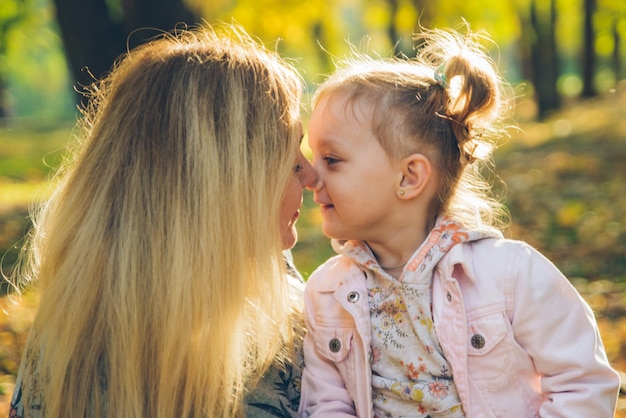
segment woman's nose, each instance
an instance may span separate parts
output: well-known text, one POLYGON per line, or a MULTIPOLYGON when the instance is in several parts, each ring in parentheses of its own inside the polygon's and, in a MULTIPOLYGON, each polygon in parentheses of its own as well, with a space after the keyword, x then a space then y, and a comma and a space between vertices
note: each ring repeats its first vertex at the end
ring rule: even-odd
POLYGON ((301 183, 302 187, 310 190, 314 188, 318 180, 318 177, 316 172, 311 164, 308 160, 304 159, 302 162, 302 169, 300 173, 299 179, 301 183))

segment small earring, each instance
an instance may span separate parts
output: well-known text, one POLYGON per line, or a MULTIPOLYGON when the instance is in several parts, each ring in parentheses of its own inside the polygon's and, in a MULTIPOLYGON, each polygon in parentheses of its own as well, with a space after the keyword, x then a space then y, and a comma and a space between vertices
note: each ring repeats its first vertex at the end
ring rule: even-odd
POLYGON ((403 196, 405 194, 404 190, 400 190, 399 193, 400 196, 403 196))

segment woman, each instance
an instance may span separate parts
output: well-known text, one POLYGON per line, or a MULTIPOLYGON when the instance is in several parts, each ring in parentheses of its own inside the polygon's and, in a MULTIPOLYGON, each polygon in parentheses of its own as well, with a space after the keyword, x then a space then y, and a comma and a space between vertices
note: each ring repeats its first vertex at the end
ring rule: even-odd
POLYGON ((219 29, 202 28, 165 35, 127 54, 107 77, 90 91, 90 104, 83 114, 79 144, 60 172, 51 198, 35 216, 29 247, 17 275, 24 285, 37 280, 41 299, 24 355, 12 404, 12 416, 39 417, 127 416, 132 417, 226 417, 275 411, 291 415, 288 393, 266 393, 270 381, 297 362, 299 296, 296 280, 284 280, 289 272, 282 253, 296 242, 295 224, 302 201, 302 190, 314 181, 314 173, 299 149, 302 132, 299 113, 302 84, 295 70, 236 26, 219 29), (245 395, 250 405, 243 407, 245 395))

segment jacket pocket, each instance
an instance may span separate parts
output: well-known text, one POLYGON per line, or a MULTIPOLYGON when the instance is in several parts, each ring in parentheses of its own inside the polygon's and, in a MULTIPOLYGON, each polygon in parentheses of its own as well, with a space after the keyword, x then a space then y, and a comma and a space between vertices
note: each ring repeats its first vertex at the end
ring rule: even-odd
POLYGON ((475 381, 479 386, 489 390, 499 389, 507 385, 515 377, 513 371, 516 367, 516 362, 512 348, 508 341, 512 336, 511 326, 505 313, 496 313, 468 320, 468 333, 467 337, 468 349, 468 367, 470 375, 470 379, 475 381))
POLYGON ((354 330, 351 328, 332 326, 318 326, 316 330, 316 334, 315 342, 316 350, 326 358, 334 362, 340 362, 344 360, 350 351, 353 337, 354 330))

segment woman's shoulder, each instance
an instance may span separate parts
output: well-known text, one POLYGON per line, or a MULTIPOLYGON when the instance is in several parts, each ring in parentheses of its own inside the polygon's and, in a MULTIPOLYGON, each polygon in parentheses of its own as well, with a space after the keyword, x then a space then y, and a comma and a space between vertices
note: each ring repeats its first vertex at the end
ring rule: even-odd
POLYGON ((285 364, 276 363, 271 366, 253 389, 249 391, 245 399, 245 416, 248 418, 270 418, 274 417, 287 418, 298 418, 299 416, 297 412, 300 400, 300 391, 302 370, 304 366, 304 362, 301 344, 296 344, 294 360, 292 362, 285 364))
POLYGON ((292 377, 289 372, 275 369, 270 369, 254 390, 248 393, 245 402, 245 416, 248 418, 268 418, 272 417, 291 418, 299 417, 297 412, 300 396, 300 377, 297 381, 298 389, 295 388, 296 382, 292 377))
POLYGON ((22 390, 20 382, 19 383, 19 379, 14 389, 12 397, 10 404, 10 411, 9 418, 24 418, 24 410, 22 398, 22 390))
MULTIPOLYGON (((21 418, 25 416, 24 407, 24 393, 23 380, 27 372, 31 385, 28 392, 30 405, 29 410, 29 417, 37 418, 42 416, 42 410, 41 393, 39 392, 40 384, 40 371, 41 367, 39 350, 26 348, 23 354, 22 362, 17 377, 10 403, 10 413, 9 417, 14 418, 21 418)), ((30 333, 35 333, 32 329, 30 333)))

